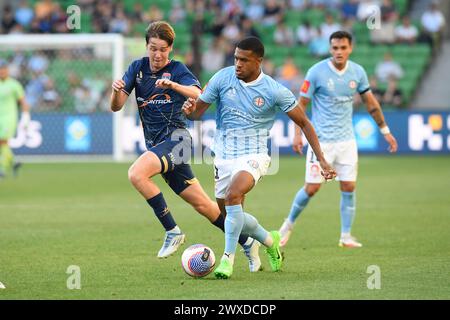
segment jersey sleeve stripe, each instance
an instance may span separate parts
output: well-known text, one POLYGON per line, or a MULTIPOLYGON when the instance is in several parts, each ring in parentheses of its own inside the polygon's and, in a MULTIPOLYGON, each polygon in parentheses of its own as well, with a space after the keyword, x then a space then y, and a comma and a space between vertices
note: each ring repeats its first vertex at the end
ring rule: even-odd
POLYGON ((370 91, 370 87, 358 93, 361 95, 366 93, 366 92, 370 91))

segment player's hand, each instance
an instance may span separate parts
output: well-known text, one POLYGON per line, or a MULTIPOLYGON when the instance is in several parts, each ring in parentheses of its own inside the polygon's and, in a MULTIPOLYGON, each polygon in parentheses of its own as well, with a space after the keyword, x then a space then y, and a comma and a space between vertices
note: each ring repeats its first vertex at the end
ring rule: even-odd
POLYGON ((390 133, 384 135, 385 140, 388 142, 389 146, 388 150, 390 151, 388 152, 395 153, 398 149, 398 145, 396 140, 394 136, 390 133))
POLYGON ((31 121, 31 117, 29 112, 22 112, 20 122, 21 125, 26 131, 31 121))
POLYGON ((173 89, 174 86, 174 82, 168 79, 159 79, 155 82, 155 86, 158 88, 167 89, 173 89))
POLYGON ((116 92, 118 92, 125 88, 125 82, 121 79, 117 80, 115 80, 112 85, 112 89, 116 92))
POLYGON ((302 136, 296 134, 293 140, 293 145, 292 147, 294 151, 295 152, 301 155, 303 154, 303 146, 304 148, 302 136))
POLYGON ((335 170, 329 165, 327 161, 323 160, 322 159, 319 163, 322 170, 321 173, 325 180, 331 180, 335 178, 336 176, 337 175, 335 170))
POLYGON ((190 98, 189 98, 183 103, 182 110, 186 115, 188 115, 192 113, 196 110, 196 99, 190 98))

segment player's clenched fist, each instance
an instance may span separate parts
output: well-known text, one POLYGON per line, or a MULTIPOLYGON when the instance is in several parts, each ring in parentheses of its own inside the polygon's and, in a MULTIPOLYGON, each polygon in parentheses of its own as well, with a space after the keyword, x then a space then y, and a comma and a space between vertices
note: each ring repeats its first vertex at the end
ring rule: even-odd
POLYGON ((321 173, 325 180, 331 180, 335 178, 336 176, 337 175, 335 170, 324 160, 319 162, 322 170, 321 173))
POLYGON ((117 80, 115 80, 112 85, 113 90, 116 92, 118 92, 125 88, 125 82, 121 79, 117 80))
POLYGON ((157 88, 168 89, 174 89, 174 82, 168 79, 158 79, 155 83, 155 85, 157 88))
POLYGON ((196 100, 192 98, 188 98, 184 103, 182 107, 182 111, 187 115, 188 115, 195 111, 196 109, 196 100))

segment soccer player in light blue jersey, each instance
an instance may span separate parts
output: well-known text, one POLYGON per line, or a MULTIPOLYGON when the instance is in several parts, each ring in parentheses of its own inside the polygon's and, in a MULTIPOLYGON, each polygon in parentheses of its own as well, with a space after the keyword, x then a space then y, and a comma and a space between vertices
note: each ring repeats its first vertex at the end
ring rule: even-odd
POLYGON ((294 95, 286 88, 261 71, 261 65, 264 54, 264 46, 258 38, 250 37, 241 41, 235 50, 235 65, 218 71, 211 79, 197 100, 189 99, 182 106, 189 119, 198 119, 213 102, 217 101, 216 128, 213 150, 215 154, 214 164, 215 170, 215 195, 222 212, 226 212, 225 227, 225 249, 219 265, 214 272, 217 278, 228 279, 232 273, 237 241, 241 231, 265 245, 272 271, 277 271, 281 268, 282 259, 279 245, 280 235, 278 231, 267 232, 253 216, 243 211, 242 204, 245 196, 267 172, 270 162, 267 145, 270 130, 274 122, 276 111, 281 109, 301 128, 316 154, 326 179, 332 179, 336 174, 324 158, 315 131, 302 109, 298 107, 294 95))
MULTIPOLYGON (((397 143, 386 123, 380 105, 370 90, 366 73, 362 66, 348 60, 352 50, 352 37, 347 31, 337 31, 330 36, 330 52, 332 57, 316 64, 308 71, 300 93, 300 105, 304 110, 312 99, 312 122, 316 131, 327 161, 336 169, 337 178, 340 182, 341 196, 340 208, 341 220, 341 234, 338 246, 354 248, 363 246, 351 234, 351 229, 355 214, 355 204, 356 200, 355 191, 358 159, 357 148, 352 125, 353 99, 354 94, 358 93, 363 97, 368 111, 379 127, 380 131, 389 145, 389 150, 392 154, 397 151, 397 143)), ((282 247, 286 244, 292 232, 294 223, 309 201, 320 188, 323 180, 320 174, 320 165, 312 149, 308 148, 306 159, 305 185, 298 192, 292 204, 291 211, 280 229, 282 247)), ((303 148, 301 130, 297 126, 293 146, 296 152, 301 153, 303 148)))

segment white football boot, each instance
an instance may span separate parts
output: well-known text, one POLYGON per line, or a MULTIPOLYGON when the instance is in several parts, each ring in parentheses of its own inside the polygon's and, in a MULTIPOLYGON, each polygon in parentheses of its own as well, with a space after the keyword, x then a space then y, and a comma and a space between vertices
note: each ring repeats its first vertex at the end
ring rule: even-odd
POLYGON ((166 233, 163 245, 159 251, 157 257, 160 258, 166 258, 176 252, 181 245, 185 242, 185 234, 181 233, 167 232, 166 233))
POLYGON ((340 236, 339 245, 340 247, 353 248, 358 248, 362 247, 362 244, 357 241, 356 238, 353 237, 349 234, 345 234, 340 236))
POLYGON ((242 250, 246 256, 248 260, 249 264, 249 268, 250 272, 257 272, 261 270, 262 270, 261 265, 261 261, 259 255, 259 248, 261 244, 256 240, 252 238, 252 242, 248 245, 242 245, 243 249, 242 250))
POLYGON ((280 247, 284 247, 287 243, 292 232, 294 224, 287 219, 286 219, 280 228, 279 231, 281 238, 280 243, 280 247))

